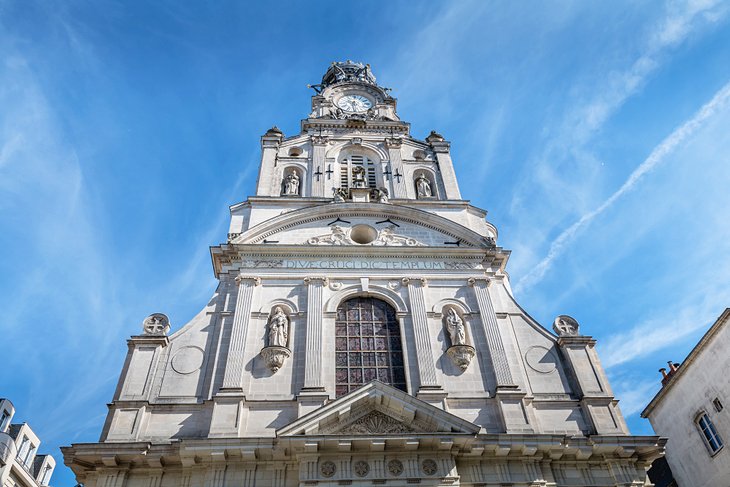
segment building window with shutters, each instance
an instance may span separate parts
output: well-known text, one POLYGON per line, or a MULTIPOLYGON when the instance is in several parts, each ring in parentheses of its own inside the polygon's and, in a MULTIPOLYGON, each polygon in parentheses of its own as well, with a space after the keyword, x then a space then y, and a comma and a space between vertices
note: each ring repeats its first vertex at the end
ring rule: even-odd
POLYGON ((354 174, 357 170, 354 168, 361 168, 364 173, 365 187, 374 188, 378 187, 377 183, 376 166, 375 161, 367 156, 360 154, 348 154, 341 160, 340 167, 340 187, 346 190, 357 186, 354 174))
POLYGON ((709 450, 712 455, 716 454, 719 450, 723 448, 723 443, 713 423, 706 412, 701 412, 696 419, 696 424, 709 450))
POLYGON ((385 302, 374 298, 358 297, 345 301, 338 307, 335 325, 336 345, 336 396, 340 397, 375 379, 407 392, 400 330, 394 308, 385 302))

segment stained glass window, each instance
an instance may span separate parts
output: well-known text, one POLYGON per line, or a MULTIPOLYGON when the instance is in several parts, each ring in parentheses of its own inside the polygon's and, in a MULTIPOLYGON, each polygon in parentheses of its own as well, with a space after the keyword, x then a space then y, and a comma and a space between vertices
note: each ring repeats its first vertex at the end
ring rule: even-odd
POLYGON ((388 304, 380 300, 372 298, 357 297, 343 302, 338 309, 335 326, 336 338, 336 366, 335 373, 337 398, 344 395, 373 380, 378 380, 402 390, 406 392, 406 383, 400 332, 394 309, 388 304))

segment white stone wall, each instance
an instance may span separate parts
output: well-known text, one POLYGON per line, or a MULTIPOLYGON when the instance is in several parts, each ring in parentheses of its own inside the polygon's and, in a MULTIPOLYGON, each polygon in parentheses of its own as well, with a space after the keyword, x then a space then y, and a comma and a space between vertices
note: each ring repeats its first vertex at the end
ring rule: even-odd
POLYGON ((730 367, 730 331, 725 323, 680 375, 672 380, 671 388, 664 392, 664 397, 656 405, 648 417, 656 433, 669 439, 666 449, 666 456, 675 478, 680 486, 699 485, 710 487, 725 487, 730 479, 730 452, 727 444, 730 440, 730 409, 730 398, 727 394, 730 389, 730 376, 727 372, 730 367), (707 447, 702 435, 695 422, 697 417, 702 412, 707 412, 725 445, 719 452, 713 455, 707 447), (718 397, 725 408, 721 411, 716 411, 712 401, 718 397))

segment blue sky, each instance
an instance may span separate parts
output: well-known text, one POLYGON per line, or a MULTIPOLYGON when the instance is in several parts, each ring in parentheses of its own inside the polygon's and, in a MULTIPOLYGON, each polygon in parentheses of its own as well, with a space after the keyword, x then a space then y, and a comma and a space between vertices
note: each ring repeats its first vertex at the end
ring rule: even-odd
MULTIPOLYGON (((637 415, 660 385, 657 370, 668 360, 681 360, 730 301, 730 190, 730 3, 717 1, 627 2, 426 2, 212 2, 0 1, 0 301, 3 350, 0 395, 14 400, 20 421, 27 420, 60 462, 59 445, 97 440, 126 352, 125 338, 138 332, 141 320, 151 312, 167 312, 176 328, 202 308, 215 286, 207 248, 226 240, 228 206, 253 193, 259 158, 259 136, 274 124, 293 135, 308 112, 311 92, 305 84, 318 82, 331 60, 352 59, 370 63, 379 82, 394 89, 400 117, 411 122, 413 136, 423 138, 434 128, 450 140, 463 196, 489 212, 489 218, 500 230, 499 244, 513 251, 508 268, 518 301, 546 327, 557 314, 572 314, 598 342, 599 352, 634 434, 651 434, 651 428, 637 415)), ((59 466, 53 485, 74 485, 70 470, 59 466)))

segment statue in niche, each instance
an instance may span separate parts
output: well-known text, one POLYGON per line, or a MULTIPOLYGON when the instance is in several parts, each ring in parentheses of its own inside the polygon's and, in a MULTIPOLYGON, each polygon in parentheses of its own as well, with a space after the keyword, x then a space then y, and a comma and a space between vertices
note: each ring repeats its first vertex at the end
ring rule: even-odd
POLYGON ((365 174, 365 169, 360 166, 354 166, 352 170, 353 182, 353 187, 358 188, 362 188, 366 187, 365 174))
POLYGON ((284 195, 291 195, 298 196, 299 194, 300 179, 295 170, 292 169, 289 174, 285 177, 284 184, 284 195))
POLYGON ((423 172, 417 177, 415 182, 417 194, 417 198, 429 198, 433 196, 432 190, 430 182, 423 172))
POLYGON ((288 331, 289 319, 283 311, 281 307, 277 306, 274 311, 269 321, 269 329, 268 334, 269 342, 269 346, 287 347, 288 331))
POLYGON ((376 202, 380 203, 389 204, 389 199, 387 189, 383 187, 379 188, 374 188, 371 192, 371 199, 376 202))
POLYGON ((336 203, 344 203, 346 199, 347 195, 346 191, 344 189, 340 188, 332 188, 333 192, 333 201, 336 203))
POLYGON ((570 336, 579 336, 579 325, 575 319, 567 315, 560 315, 555 318, 553 325, 553 329, 559 337, 570 336))
POLYGON ((456 312, 454 308, 449 308, 447 313, 446 320, 447 328, 449 332, 452 346, 462 345, 466 345, 465 327, 463 321, 456 312))

